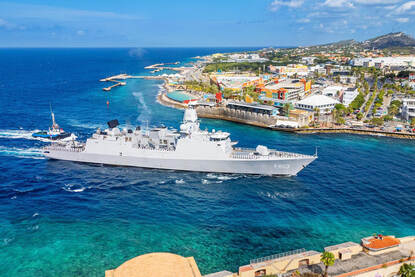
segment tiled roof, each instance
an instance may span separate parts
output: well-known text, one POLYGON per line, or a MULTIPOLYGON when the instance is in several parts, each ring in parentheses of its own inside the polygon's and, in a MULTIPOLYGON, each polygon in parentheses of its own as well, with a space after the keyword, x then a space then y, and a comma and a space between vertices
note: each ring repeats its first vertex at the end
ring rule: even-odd
POLYGON ((374 250, 379 250, 395 246, 397 246, 400 244, 400 240, 394 237, 390 236, 376 236, 378 237, 373 237, 366 239, 363 240, 363 246, 369 249, 374 250))

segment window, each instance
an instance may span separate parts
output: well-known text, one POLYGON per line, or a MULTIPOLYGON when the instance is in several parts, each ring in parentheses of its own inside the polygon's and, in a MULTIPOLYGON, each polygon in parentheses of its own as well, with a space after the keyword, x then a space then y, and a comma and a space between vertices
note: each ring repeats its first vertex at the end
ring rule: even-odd
POLYGON ((264 269, 262 269, 255 272, 255 277, 265 276, 266 274, 266 270, 264 269))

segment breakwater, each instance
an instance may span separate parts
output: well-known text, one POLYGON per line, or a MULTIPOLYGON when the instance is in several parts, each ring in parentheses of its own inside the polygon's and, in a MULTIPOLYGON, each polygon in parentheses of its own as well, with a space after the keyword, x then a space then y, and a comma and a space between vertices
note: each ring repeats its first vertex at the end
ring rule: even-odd
POLYGON ((415 134, 410 133, 398 132, 387 132, 375 130, 365 129, 343 128, 302 128, 300 129, 294 129, 294 132, 301 134, 325 133, 353 134, 362 135, 378 136, 385 137, 390 137, 402 139, 411 139, 411 140, 415 139, 415 134))

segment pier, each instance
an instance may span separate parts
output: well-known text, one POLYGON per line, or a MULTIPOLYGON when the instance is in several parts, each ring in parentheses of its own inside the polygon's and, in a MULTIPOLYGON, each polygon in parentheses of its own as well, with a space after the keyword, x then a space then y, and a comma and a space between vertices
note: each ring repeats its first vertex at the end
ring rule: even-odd
POLYGON ((145 69, 155 69, 161 67, 165 65, 176 65, 180 63, 181 62, 176 61, 178 62, 166 63, 161 63, 155 64, 148 66, 145 67, 145 69))
POLYGON ((136 79, 147 79, 160 80, 164 80, 167 78, 164 76, 136 76, 125 74, 119 74, 117 75, 112 76, 105 78, 99 80, 102 82, 111 82, 116 84, 106 87, 103 88, 103 91, 111 91, 111 89, 119 86, 123 86, 127 83, 119 80, 136 79))

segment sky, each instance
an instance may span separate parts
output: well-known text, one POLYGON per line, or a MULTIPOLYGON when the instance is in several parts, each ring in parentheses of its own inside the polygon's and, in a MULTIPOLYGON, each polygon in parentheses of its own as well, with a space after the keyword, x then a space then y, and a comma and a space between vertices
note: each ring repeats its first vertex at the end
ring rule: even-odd
POLYGON ((22 0, 11 2, 0 1, 0 47, 178 47, 241 46, 302 46, 333 42, 348 39, 364 40, 387 33, 401 31, 415 37, 415 1, 391 0, 214 0, 204 1, 198 0, 70 0, 22 0))

